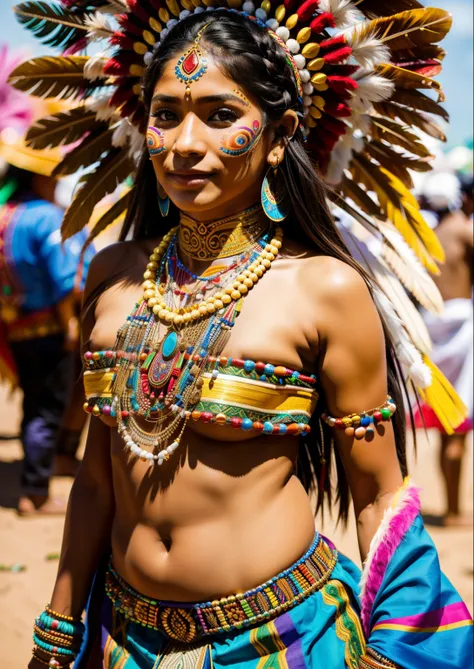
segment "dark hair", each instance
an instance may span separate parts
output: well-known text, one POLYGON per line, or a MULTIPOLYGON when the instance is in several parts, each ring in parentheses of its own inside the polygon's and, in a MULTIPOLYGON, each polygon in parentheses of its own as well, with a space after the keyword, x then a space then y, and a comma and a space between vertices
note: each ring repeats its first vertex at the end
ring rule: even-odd
MULTIPOLYGON (((237 13, 226 10, 216 10, 212 14, 208 12, 189 16, 174 26, 163 40, 148 67, 143 81, 143 94, 147 113, 150 108, 154 87, 169 60, 186 50, 204 25, 209 24, 201 39, 201 45, 213 55, 224 73, 258 100, 265 122, 278 121, 287 109, 298 111, 301 105, 293 73, 283 49, 265 29, 237 13)), ((291 225, 286 224, 285 233, 320 254, 336 258, 357 270, 364 278, 370 290, 371 279, 350 254, 342 239, 329 211, 326 188, 319 177, 306 151, 303 131, 299 128, 286 146, 285 158, 279 170, 284 179, 291 204, 291 225)), ((156 179, 151 162, 145 149, 136 173, 136 190, 121 233, 122 241, 131 233, 134 239, 157 237, 179 223, 179 210, 172 204, 167 218, 161 218, 158 207, 156 179)), ((302 439, 296 471, 307 491, 317 491, 316 511, 322 509, 325 498, 331 505, 331 430, 320 420, 321 406, 313 415, 311 436, 302 439), (327 476, 323 485, 317 485, 322 469, 321 460, 323 453, 328 464, 327 476)), ((398 364, 389 334, 385 327, 389 393, 399 407, 403 406, 402 382, 398 364)), ((339 453, 334 448, 337 477, 338 518, 346 522, 351 494, 339 453)), ((393 422, 398 458, 403 475, 407 474, 404 411, 399 411, 394 416, 393 422)))

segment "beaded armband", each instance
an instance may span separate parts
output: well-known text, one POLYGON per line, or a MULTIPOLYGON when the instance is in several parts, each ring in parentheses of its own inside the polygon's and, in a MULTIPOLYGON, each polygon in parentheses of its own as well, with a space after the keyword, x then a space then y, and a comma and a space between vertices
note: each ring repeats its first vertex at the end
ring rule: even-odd
POLYGON ((57 668, 70 664, 76 657, 79 652, 82 642, 84 631, 84 626, 82 622, 76 620, 72 617, 57 613, 48 606, 35 621, 33 638, 35 645, 33 649, 33 657, 50 668, 57 668), (48 660, 44 660, 38 653, 40 651, 45 655, 49 656, 48 660))
POLYGON ((375 426, 385 421, 390 421, 396 410, 396 406, 391 397, 387 397, 386 401, 380 406, 370 410, 359 413, 355 413, 339 418, 330 417, 325 413, 320 417, 331 427, 345 431, 345 434, 349 437, 354 437, 357 439, 362 439, 375 431, 375 426))

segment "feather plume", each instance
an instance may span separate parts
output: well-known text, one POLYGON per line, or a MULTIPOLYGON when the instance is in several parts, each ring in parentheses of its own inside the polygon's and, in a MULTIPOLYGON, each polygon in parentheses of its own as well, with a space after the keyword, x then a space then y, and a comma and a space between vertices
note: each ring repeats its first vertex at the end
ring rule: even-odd
POLYGON ((415 9, 421 8, 424 6, 417 0, 356 0, 355 3, 359 10, 363 12, 365 16, 370 18, 380 16, 389 16, 396 12, 400 12, 415 9))
POLYGON ((379 41, 376 37, 369 34, 364 38, 360 38, 360 26, 365 25, 359 23, 353 28, 348 29, 344 33, 348 42, 352 48, 352 55, 364 70, 371 72, 377 65, 386 62, 390 60, 390 50, 379 41))
MULTIPOLYGON (((98 87, 92 82, 87 81, 84 77, 84 67, 89 57, 84 56, 68 56, 66 57, 44 57, 34 58, 24 62, 10 74, 9 83, 16 88, 35 96, 45 98, 57 98, 64 99, 74 97, 83 97, 87 91, 98 87)), ((101 87, 105 82, 100 82, 101 87)))
POLYGON ((397 87, 392 94, 391 101, 398 103, 410 108, 429 113, 442 117, 445 121, 449 121, 449 115, 447 111, 436 102, 420 91, 416 90, 405 90, 397 87))
POLYGON ((121 14, 130 11, 126 0, 109 0, 107 3, 100 6, 100 12, 108 14, 121 14))
POLYGON ((123 147, 127 145, 131 131, 131 125, 128 119, 122 119, 114 130, 112 136, 112 145, 115 147, 123 147))
POLYGON ((394 121, 385 118, 372 116, 371 134, 374 139, 387 142, 401 147, 410 152, 423 158, 427 158, 431 157, 429 150, 421 141, 419 137, 412 132, 406 127, 394 121))
POLYGON ((381 101, 390 98, 394 89, 394 83, 385 78, 375 75, 366 75, 359 78, 355 75, 358 85, 358 87, 354 93, 350 103, 353 110, 360 113, 370 111, 373 102, 381 101))
POLYGON ((324 12, 328 12, 333 15, 337 27, 341 29, 354 24, 364 18, 362 13, 356 8, 351 0, 320 0, 319 7, 324 12))
POLYGON ((108 60, 108 58, 103 54, 97 54, 97 55, 90 57, 84 67, 84 76, 86 80, 93 82, 102 79, 106 79, 108 75, 106 75, 104 71, 104 67, 108 60))
POLYGON ((89 109, 95 112, 96 118, 99 121, 108 121, 114 119, 117 115, 115 108, 110 104, 113 93, 109 93, 91 99, 87 101, 86 106, 89 109))
POLYGON ((424 45, 417 47, 412 47, 409 49, 401 49, 396 51, 393 59, 398 64, 404 61, 425 61, 430 59, 439 61, 443 60, 446 54, 445 50, 438 45, 424 45))
POLYGON ((385 215, 395 226, 406 240, 422 263, 433 273, 439 273, 438 267, 432 258, 442 261, 444 257, 443 250, 435 234, 428 226, 421 215, 415 198, 399 179, 383 168, 376 166, 360 154, 352 156, 351 170, 354 181, 364 184, 368 190, 376 193, 378 201, 385 215))
POLYGON ((424 364, 429 367, 432 375, 432 383, 427 389, 420 389, 420 394, 424 402, 428 404, 434 411, 448 434, 452 434, 455 428, 463 423, 468 414, 467 408, 462 401, 449 381, 428 356, 424 356, 424 364))
POLYGON ((445 99, 442 91, 441 84, 435 80, 431 78, 389 63, 380 64, 376 69, 376 73, 391 80, 395 83, 396 88, 407 89, 428 89, 436 91, 441 102, 445 99))
POLYGON ((393 272, 413 296, 426 310, 439 315, 443 312, 444 304, 438 288, 430 276, 423 267, 410 247, 389 222, 381 221, 377 225, 382 232, 384 239, 382 247, 382 257, 393 272))
POLYGON ((446 136, 437 123, 426 116, 421 112, 407 108, 391 101, 374 102, 374 109, 379 114, 394 120, 398 119, 407 126, 414 126, 418 128, 428 135, 443 142, 446 142, 446 136))
MULTIPOLYGON (((341 183, 341 190, 344 198, 350 197, 358 207, 359 207, 371 217, 382 219, 384 215, 379 206, 361 186, 350 178, 345 174, 341 183)), ((373 232, 373 223, 372 226, 369 230, 369 232, 373 232)), ((338 205, 342 207, 342 203, 338 205)), ((350 212, 352 216, 354 213, 350 212)))
POLYGON ((86 132, 90 131, 92 128, 96 129, 97 125, 95 113, 84 106, 81 106, 65 112, 61 112, 38 120, 30 127, 26 136, 26 142, 29 147, 36 149, 42 149, 71 144, 82 138, 86 132))
POLYGON ((59 4, 52 4, 39 0, 21 3, 13 8, 18 21, 34 34, 43 44, 55 47, 68 48, 85 36, 87 29, 84 25, 84 13, 70 10, 59 4))
POLYGON ((81 252, 81 261, 84 256, 86 250, 96 238, 119 218, 129 208, 133 196, 134 190, 133 188, 127 191, 124 195, 107 210, 95 224, 81 252))
POLYGON ((109 38, 114 32, 113 28, 104 14, 98 11, 97 11, 92 15, 88 15, 85 19, 85 25, 88 29, 87 36, 90 41, 96 41, 109 38))
POLYGON ((388 145, 372 139, 370 142, 366 142, 365 147, 366 152, 373 158, 377 160, 380 164, 388 169, 399 166, 411 170, 419 172, 429 172, 432 168, 430 162, 426 159, 421 159, 413 158, 403 153, 399 153, 388 145))
POLYGON ((78 171, 93 164, 100 159, 103 154, 110 150, 113 128, 109 128, 106 124, 101 124, 96 127, 79 145, 72 149, 54 169, 52 175, 56 177, 60 177, 76 173, 78 171))
POLYGON ((104 197, 114 191, 117 186, 124 181, 133 170, 133 166, 126 149, 113 148, 100 162, 96 169, 83 180, 83 184, 77 192, 72 203, 65 214, 62 227, 62 236, 64 240, 72 236, 84 227, 84 222, 89 220, 96 204, 104 197))

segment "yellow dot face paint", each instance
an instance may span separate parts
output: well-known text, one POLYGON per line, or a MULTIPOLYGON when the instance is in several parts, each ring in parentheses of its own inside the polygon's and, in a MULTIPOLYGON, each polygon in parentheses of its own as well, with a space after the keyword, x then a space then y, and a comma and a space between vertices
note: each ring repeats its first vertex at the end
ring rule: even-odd
POLYGON ((262 135, 262 129, 259 121, 255 120, 252 124, 252 127, 244 126, 240 126, 222 137, 220 150, 224 153, 230 156, 237 157, 242 155, 252 150, 262 135))
POLYGON ((250 107, 251 106, 250 102, 246 97, 243 92, 239 89, 235 89, 233 92, 237 95, 246 107, 250 107))
POLYGON ((160 154, 167 150, 164 145, 164 133, 158 129, 150 125, 147 130, 146 137, 146 143, 150 156, 155 156, 160 154))

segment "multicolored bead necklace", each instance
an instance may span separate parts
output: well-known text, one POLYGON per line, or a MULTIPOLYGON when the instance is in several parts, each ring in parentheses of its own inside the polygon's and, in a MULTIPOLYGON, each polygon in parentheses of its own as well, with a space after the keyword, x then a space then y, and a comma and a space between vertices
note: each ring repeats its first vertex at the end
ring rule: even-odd
MULTIPOLYGON (((172 229, 155 249, 149 260, 144 276, 143 297, 118 333, 113 355, 116 365, 109 413, 117 418, 117 428, 130 452, 144 461, 161 466, 178 447, 186 425, 201 397, 203 384, 203 375, 210 361, 218 359, 225 346, 241 307, 242 299, 268 270, 277 255, 282 243, 282 230, 277 228, 273 237, 269 235, 263 212, 251 209, 252 225, 266 232, 237 259, 211 278, 189 274, 187 278, 197 283, 183 294, 175 276, 178 258, 177 229, 172 229), (151 423, 151 431, 144 429, 138 424, 137 416, 151 423)), ((183 274, 181 260, 179 270, 183 274)), ((245 220, 245 211, 241 216, 245 220)))

